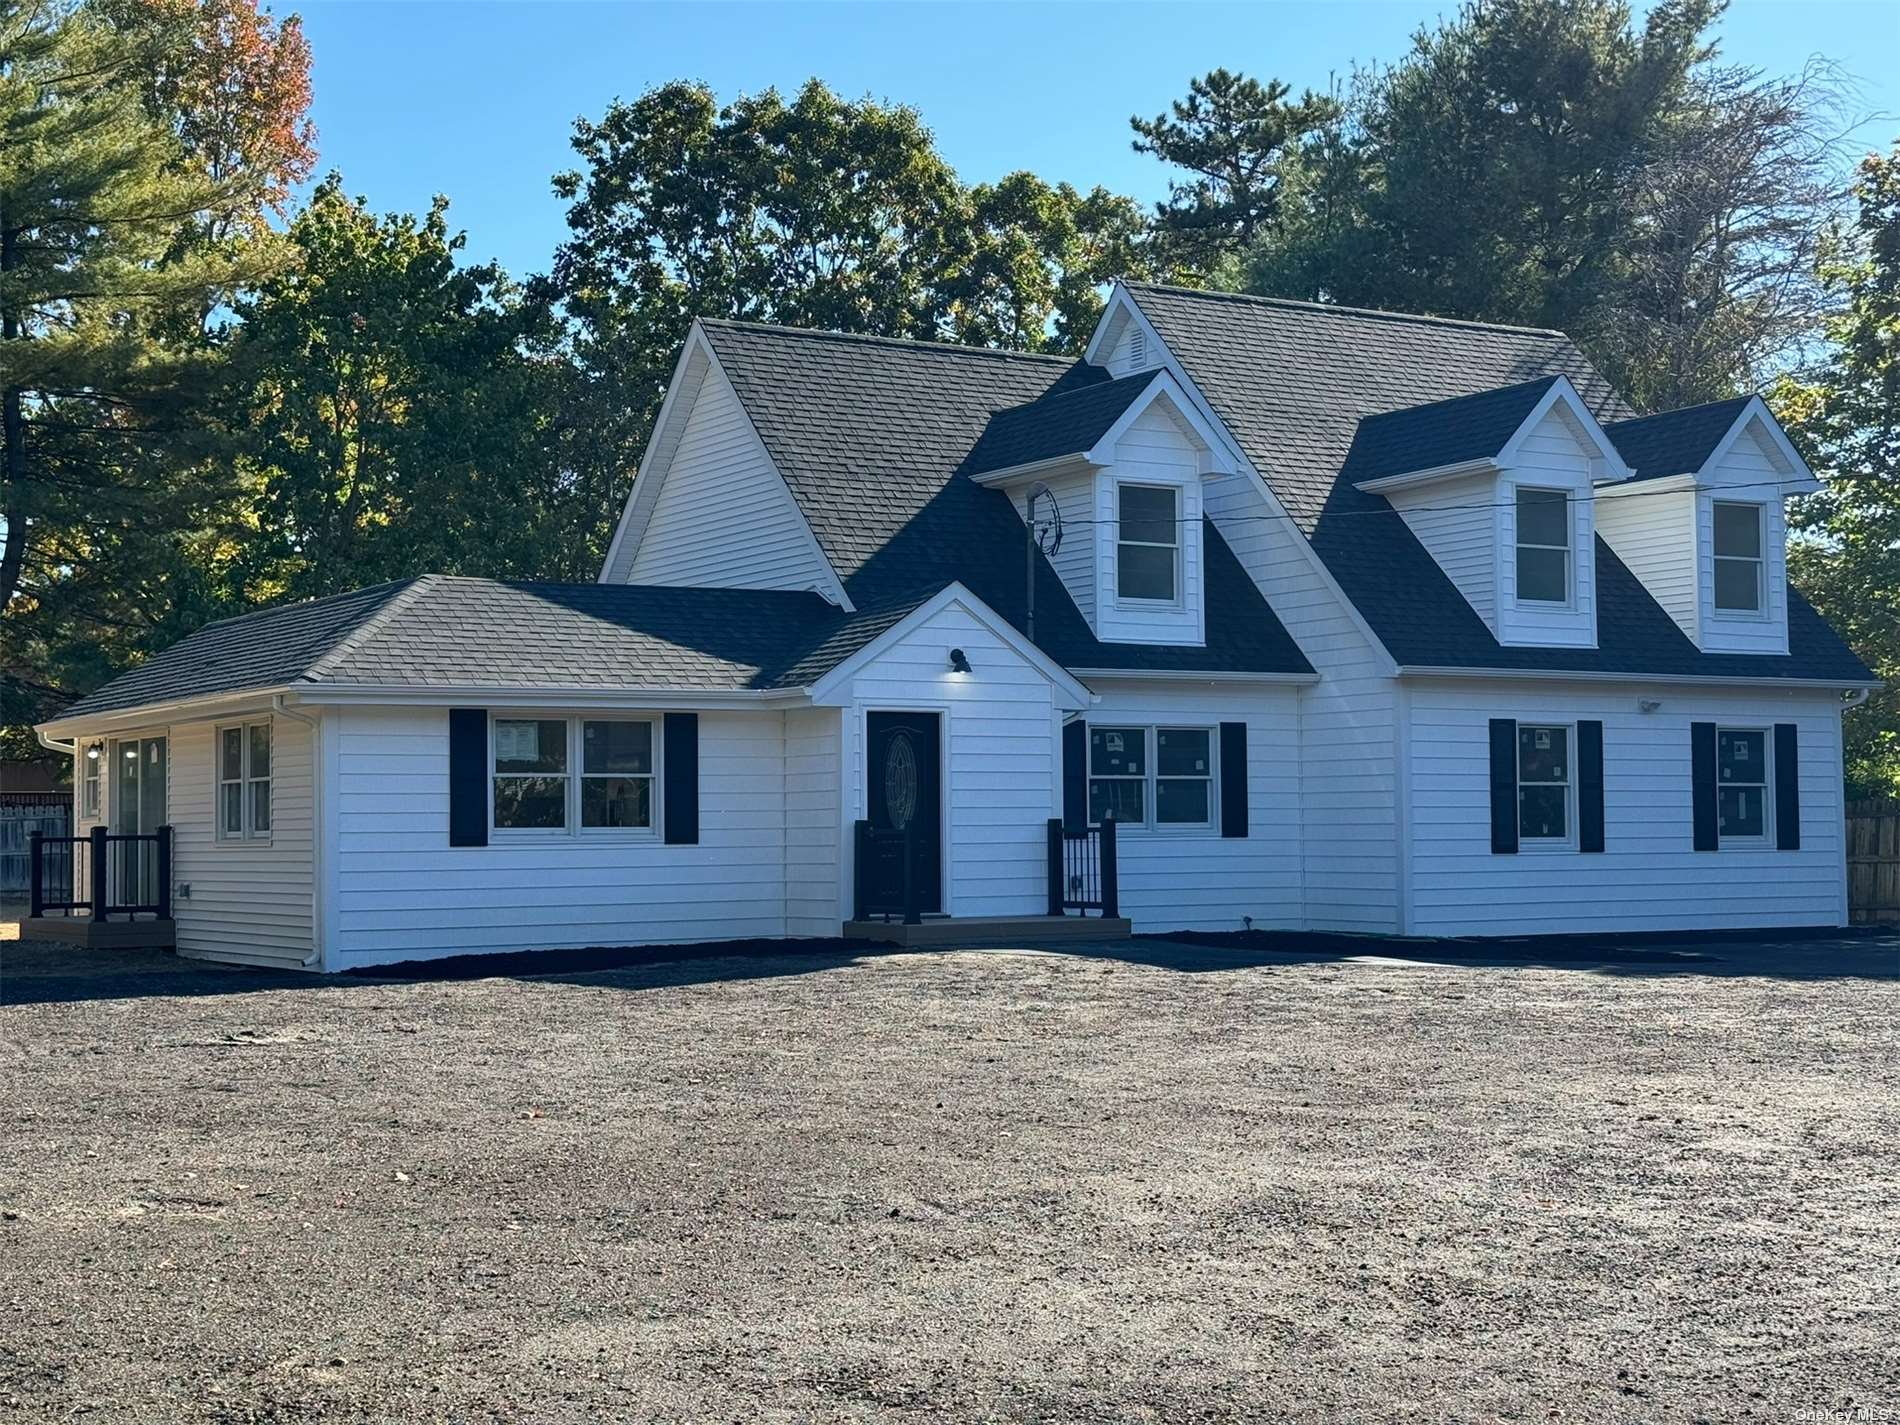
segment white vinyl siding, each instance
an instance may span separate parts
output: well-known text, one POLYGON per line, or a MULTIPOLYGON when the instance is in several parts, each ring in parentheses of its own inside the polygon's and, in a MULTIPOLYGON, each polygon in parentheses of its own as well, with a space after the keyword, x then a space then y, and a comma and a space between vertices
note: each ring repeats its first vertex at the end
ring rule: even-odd
POLYGON ((1637 485, 1621 496, 1599 492, 1595 512, 1596 526, 1606 543, 1690 639, 1699 637, 1696 565, 1696 494, 1692 491, 1660 492, 1637 485))
POLYGON ((1557 404, 1528 433, 1519 447, 1516 462, 1497 485, 1500 583, 1496 630, 1500 642, 1508 645, 1590 647, 1596 645, 1593 490, 1596 447, 1568 408, 1557 404), (1568 495, 1570 549, 1568 597, 1560 603, 1517 596, 1517 489, 1560 492, 1568 495))
POLYGON ((785 738, 782 712, 701 712, 699 720, 699 845, 593 836, 495 837, 486 848, 448 845, 448 719, 444 708, 345 708, 335 714, 338 749, 334 815, 338 838, 330 937, 337 953, 333 967, 483 951, 674 943, 785 935, 785 738))
POLYGON ((1791 476, 1753 422, 1737 441, 1703 476, 1704 490, 1696 496, 1696 575, 1701 615, 1699 644, 1707 651, 1778 654, 1787 652, 1784 483, 1791 476), (1719 501, 1762 503, 1762 575, 1766 603, 1759 614, 1718 609, 1714 597, 1714 505, 1719 501))
POLYGON ((1248 727, 1248 837, 1222 838, 1217 821, 1205 827, 1118 827, 1121 911, 1141 934, 1174 930, 1238 930, 1249 916, 1256 926, 1292 928, 1301 924, 1302 859, 1298 689, 1292 687, 1244 686, 1096 679, 1101 701, 1085 715, 1093 727, 1206 727, 1218 762, 1218 723, 1242 720, 1248 727))
POLYGON ((841 867, 845 843, 840 836, 842 772, 841 757, 842 717, 836 708, 789 709, 784 715, 786 758, 786 915, 788 936, 837 937, 842 928, 841 867))
POLYGON ((1497 624, 1496 612, 1498 515, 1495 505, 1499 483, 1493 474, 1481 474, 1393 492, 1387 498, 1457 588, 1495 635, 1497 624))
POLYGON ((1413 685, 1409 695, 1412 842, 1409 928, 1415 933, 1486 935, 1832 925, 1843 922, 1844 857, 1839 703, 1832 693, 1720 692, 1687 688, 1449 679, 1413 685), (1514 716, 1521 726, 1573 725, 1582 718, 1603 722, 1605 845, 1603 853, 1493 855, 1489 844, 1488 719, 1514 716), (1799 726, 1801 850, 1778 851, 1772 837, 1712 853, 1693 850, 1691 722, 1763 729, 1784 721, 1799 726), (1638 698, 1660 699, 1656 712, 1640 713, 1638 698))
POLYGON ((1033 915, 1047 910, 1046 823, 1060 811, 1060 755, 1056 705, 1050 680, 967 610, 953 603, 917 624, 865 666, 838 692, 846 720, 846 830, 867 812, 864 782, 866 714, 871 710, 937 712, 948 749, 944 764, 945 873, 943 911, 956 916, 1033 915), (949 649, 963 648, 973 669, 966 675, 949 671, 949 649))
POLYGON ((635 491, 636 500, 651 499, 650 514, 631 554, 625 583, 797 590, 830 588, 835 581, 790 493, 769 458, 729 381, 715 364, 704 378, 671 459, 641 477, 661 482, 652 496, 635 491))
POLYGON ((289 717, 244 719, 246 724, 268 721, 271 728, 271 826, 267 839, 220 839, 217 833, 217 725, 208 722, 176 725, 162 731, 168 738, 168 818, 174 829, 173 880, 177 947, 181 953, 252 963, 298 964, 313 951, 312 902, 315 834, 313 816, 314 729, 289 717))
POLYGON ((1384 671, 1383 659, 1350 614, 1340 594, 1320 576, 1301 547, 1302 537, 1290 522, 1273 516, 1250 476, 1213 477, 1205 483, 1207 507, 1232 550, 1321 677, 1318 684, 1298 690, 1298 724, 1294 740, 1303 762, 1300 854, 1305 922, 1313 928, 1380 933, 1398 929, 1399 868, 1397 815, 1396 684, 1384 671))
MULTIPOLYGON (((1044 482, 1055 500, 1063 523, 1062 542, 1049 562, 1085 619, 1095 628, 1099 609, 1096 594, 1096 552, 1097 535, 1093 522, 1093 493, 1095 477, 1087 471, 1055 476, 1044 482)), ((1018 513, 1027 519, 1026 499, 1035 482, 1011 491, 1018 513)), ((1047 520, 1048 500, 1038 501, 1039 516, 1047 520)))
POLYGON ((1202 522, 1202 453, 1199 444, 1163 401, 1158 400, 1141 413, 1117 441, 1114 464, 1096 476, 1093 520, 1098 596, 1095 626, 1103 640, 1163 644, 1198 644, 1204 641, 1202 522), (1117 564, 1121 533, 1120 488, 1125 486, 1169 489, 1175 493, 1179 545, 1176 558, 1178 583, 1174 598, 1162 601, 1120 595, 1117 564))

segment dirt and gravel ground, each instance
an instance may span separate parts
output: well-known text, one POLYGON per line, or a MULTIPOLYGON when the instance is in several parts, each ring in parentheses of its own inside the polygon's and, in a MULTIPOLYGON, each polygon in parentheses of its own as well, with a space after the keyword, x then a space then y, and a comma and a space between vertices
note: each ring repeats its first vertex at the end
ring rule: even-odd
POLYGON ((105 962, 26 942, 0 951, 6 1169, 0 1177, 0 1420, 181 1422, 1124 1420, 1794 1421, 1891 1419, 1900 1388, 1895 1200, 1900 1178, 1900 942, 1858 941, 1824 957, 1789 952, 1587 967, 1407 964, 1140 944, 1117 959, 996 953, 702 960, 592 974, 406 983, 292 980, 122 953, 105 962))

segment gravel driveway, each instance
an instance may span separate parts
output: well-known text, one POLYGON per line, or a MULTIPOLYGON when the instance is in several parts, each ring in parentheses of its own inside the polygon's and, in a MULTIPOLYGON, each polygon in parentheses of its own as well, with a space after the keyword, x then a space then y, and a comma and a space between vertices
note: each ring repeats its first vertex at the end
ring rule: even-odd
POLYGON ((0 1189, 0 1419, 173 1422, 1170 1420, 1770 1421, 1895 1419, 1896 1184, 1900 1182, 1900 942, 1858 940, 1836 950, 1715 951, 1709 960, 1545 967, 1412 963, 1139 944, 1111 958, 997 953, 703 960, 602 973, 417 983, 293 980, 127 953, 91 959, 25 942, 0 950, 6 1168, 0 1189))

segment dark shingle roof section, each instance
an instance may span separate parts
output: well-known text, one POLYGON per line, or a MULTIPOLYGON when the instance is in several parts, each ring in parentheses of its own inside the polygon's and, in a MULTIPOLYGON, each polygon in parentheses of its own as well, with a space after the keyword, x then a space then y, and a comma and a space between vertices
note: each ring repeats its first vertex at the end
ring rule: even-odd
POLYGON ((1604 429, 1638 480, 1698 472, 1753 397, 1742 397, 1609 424, 1604 429))
MULTIPOLYGON (((1026 629, 1025 526, 1007 495, 979 486, 964 472, 964 462, 997 412, 1106 383, 1106 372, 1084 363, 949 345, 850 336, 709 320, 701 327, 854 604, 864 610, 891 608, 958 580, 1020 631, 1026 629)), ((1206 526, 1207 640, 1205 648, 1099 642, 1046 559, 1036 561, 1036 643, 1064 667, 1132 670, 1311 673, 1310 665, 1210 523, 1206 526)))
POLYGON ((395 581, 313 601, 285 606, 211 623, 151 657, 63 711, 61 717, 115 711, 150 704, 283 685, 301 677, 317 661, 341 645, 412 586, 413 581, 395 581))
POLYGON ((1357 490, 1346 467, 1362 421, 1388 413, 1564 375, 1600 422, 1622 422, 1635 415, 1574 345, 1560 333, 1128 283, 1128 290, 1393 657, 1402 665, 1855 681, 1873 677, 1794 590, 1789 588, 1789 656, 1707 654, 1697 649, 1600 538, 1597 543, 1599 648, 1591 649, 1504 648, 1385 498, 1357 490))
POLYGON ((675 689, 727 691, 784 687, 794 667, 814 668, 813 651, 827 646, 849 619, 816 594, 732 589, 512 582, 430 575, 324 600, 284 606, 209 625, 67 709, 66 718, 156 703, 275 687, 340 685, 473 689, 675 689))
POLYGON ((1147 372, 1117 379, 1097 381, 995 413, 963 464, 963 472, 972 476, 1088 452, 1159 377, 1160 372, 1147 372))
POLYGON ((1495 457, 1560 378, 1554 375, 1509 386, 1368 417, 1361 421, 1346 461, 1347 477, 1357 483, 1495 457))

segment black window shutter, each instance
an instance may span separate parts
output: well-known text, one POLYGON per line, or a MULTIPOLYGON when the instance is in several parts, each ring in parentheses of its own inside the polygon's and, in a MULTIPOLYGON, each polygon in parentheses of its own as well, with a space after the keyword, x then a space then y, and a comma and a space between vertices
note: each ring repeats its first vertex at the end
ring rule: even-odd
POLYGON ((1066 827, 1072 830, 1085 828, 1088 820, 1087 769, 1088 736, 1086 723, 1079 719, 1064 725, 1062 733, 1062 763, 1063 819, 1066 827))
POLYGON ((1774 813, 1777 847, 1783 850, 1800 850, 1800 822, 1798 744, 1797 724, 1775 724, 1774 739, 1775 781, 1775 804, 1774 813))
POLYGON ((1226 838, 1245 838, 1248 834, 1248 768, 1247 727, 1244 722, 1221 722, 1220 727, 1220 805, 1221 837, 1226 838))
POLYGON ((1697 722, 1691 724, 1693 832, 1693 846, 1696 851, 1716 851, 1719 844, 1717 802, 1717 729, 1713 722, 1697 722))
POLYGON ((479 847, 488 845, 488 716, 486 708, 450 708, 449 716, 449 844, 453 847, 479 847))
POLYGON ((664 841, 668 844, 698 844, 699 838, 698 714, 693 713, 667 713, 664 718, 663 739, 663 777, 662 804, 664 841))
POLYGON ((1493 854, 1514 854, 1518 852, 1517 733, 1515 720, 1493 718, 1489 724, 1491 800, 1491 841, 1493 854))
POLYGON ((1603 852, 1605 848, 1603 741, 1603 723, 1596 720, 1580 720, 1577 725, 1577 755, 1579 847, 1583 853, 1603 852))

